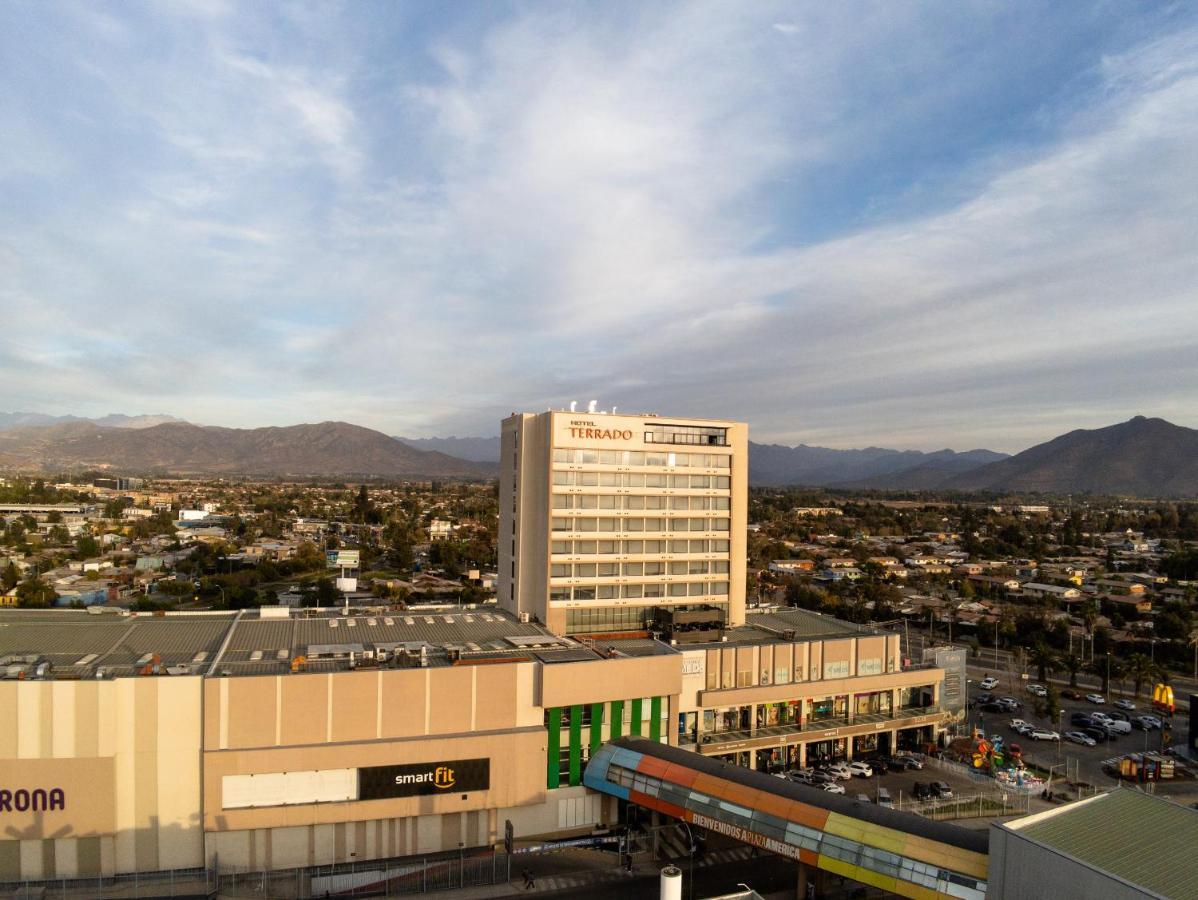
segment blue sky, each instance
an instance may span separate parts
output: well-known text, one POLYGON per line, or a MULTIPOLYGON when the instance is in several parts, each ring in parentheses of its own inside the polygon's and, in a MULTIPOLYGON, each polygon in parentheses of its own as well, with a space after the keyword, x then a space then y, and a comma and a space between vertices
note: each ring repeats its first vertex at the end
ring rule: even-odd
POLYGON ((206 424, 247 426, 341 419, 411 436, 494 434, 501 415, 597 398, 607 407, 747 419, 757 440, 828 445, 1017 450, 1072 428, 1100 426, 1143 413, 1198 427, 1198 12, 1191 4, 807 3, 255 4, 197 0, 167 3, 3 3, 0 21, 0 409, 78 414, 167 412, 206 424))

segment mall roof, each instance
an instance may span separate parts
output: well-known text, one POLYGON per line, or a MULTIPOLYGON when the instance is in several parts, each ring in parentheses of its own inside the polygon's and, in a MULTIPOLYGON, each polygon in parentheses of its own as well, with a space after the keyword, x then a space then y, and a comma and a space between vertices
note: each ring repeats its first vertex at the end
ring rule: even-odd
POLYGON ((1120 879, 1151 895, 1166 897, 1198 897, 1198 811, 1168 800, 1125 787, 1093 798, 1018 820, 997 825, 1041 846, 1120 879))
POLYGON ((687 645, 688 648, 722 646, 728 644, 768 644, 798 641, 821 640, 866 636, 887 633, 877 629, 841 620, 812 611, 794 607, 771 607, 763 610, 747 610, 745 625, 726 629, 724 642, 703 642, 687 645))
POLYGON ((437 666, 509 659, 535 659, 546 662, 602 659, 603 654, 586 643, 553 635, 538 624, 522 622, 496 607, 445 607, 434 609, 356 612, 304 610, 305 615, 261 618, 258 612, 190 614, 123 614, 115 611, 95 614, 69 610, 17 610, 0 612, 0 678, 4 666, 26 666, 28 678, 37 662, 50 662, 54 678, 93 678, 101 668, 106 676, 131 675, 156 656, 159 665, 193 673, 240 675, 280 674, 289 670, 293 657, 306 656, 308 671, 335 671, 349 668, 352 651, 355 665, 372 664, 361 659, 365 651, 385 650, 388 658, 399 653, 403 665, 437 666))

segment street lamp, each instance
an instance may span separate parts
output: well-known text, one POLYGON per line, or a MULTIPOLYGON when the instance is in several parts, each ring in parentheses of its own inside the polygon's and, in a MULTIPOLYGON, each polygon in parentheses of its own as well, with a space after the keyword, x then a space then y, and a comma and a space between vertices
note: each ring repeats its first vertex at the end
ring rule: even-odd
POLYGON ((680 824, 684 826, 686 830, 688 838, 689 858, 689 881, 688 894, 689 900, 694 900, 694 859, 696 850, 696 846, 692 832, 689 823, 680 820, 680 824))

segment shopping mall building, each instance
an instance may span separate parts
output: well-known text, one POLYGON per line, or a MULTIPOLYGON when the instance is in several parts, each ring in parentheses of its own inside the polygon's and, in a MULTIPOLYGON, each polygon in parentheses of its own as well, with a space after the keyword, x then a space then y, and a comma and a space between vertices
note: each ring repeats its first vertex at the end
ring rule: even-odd
POLYGON ((822 756, 843 757, 934 740, 944 721, 938 710, 944 670, 902 667, 897 638, 796 609, 751 613, 741 627, 581 641, 487 607, 396 612, 383 610, 294 618, 260 614, 99 616, 71 611, 6 611, 0 640, 0 765, 0 882, 199 867, 278 869, 487 846, 501 840, 506 819, 520 838, 577 834, 616 817, 615 803, 582 787, 582 771, 593 750, 614 736, 638 734, 767 771, 822 756))
POLYGON ((0 617, 0 882, 203 867, 242 871, 284 869, 492 846, 510 820, 517 838, 576 835, 617 819, 616 801, 585 789, 581 775, 590 755, 611 738, 636 734, 763 771, 934 742, 946 722, 943 668, 904 665, 897 636, 796 609, 746 611, 747 427, 741 423, 593 413, 513 415, 502 424, 499 603, 476 608, 324 610, 152 615, 12 610, 0 617))

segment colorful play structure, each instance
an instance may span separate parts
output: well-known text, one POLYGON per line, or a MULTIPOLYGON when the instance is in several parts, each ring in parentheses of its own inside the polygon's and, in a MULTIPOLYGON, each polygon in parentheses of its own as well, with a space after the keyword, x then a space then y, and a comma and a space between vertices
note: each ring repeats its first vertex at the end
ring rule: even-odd
POLYGON ((949 750, 974 768, 992 777, 1005 789, 1031 792, 1041 790, 1044 785, 1043 780, 1028 773, 1022 758, 1022 750, 1019 744, 1013 743, 1007 744, 1000 734, 987 739, 978 729, 968 737, 960 738, 950 743, 949 750))

